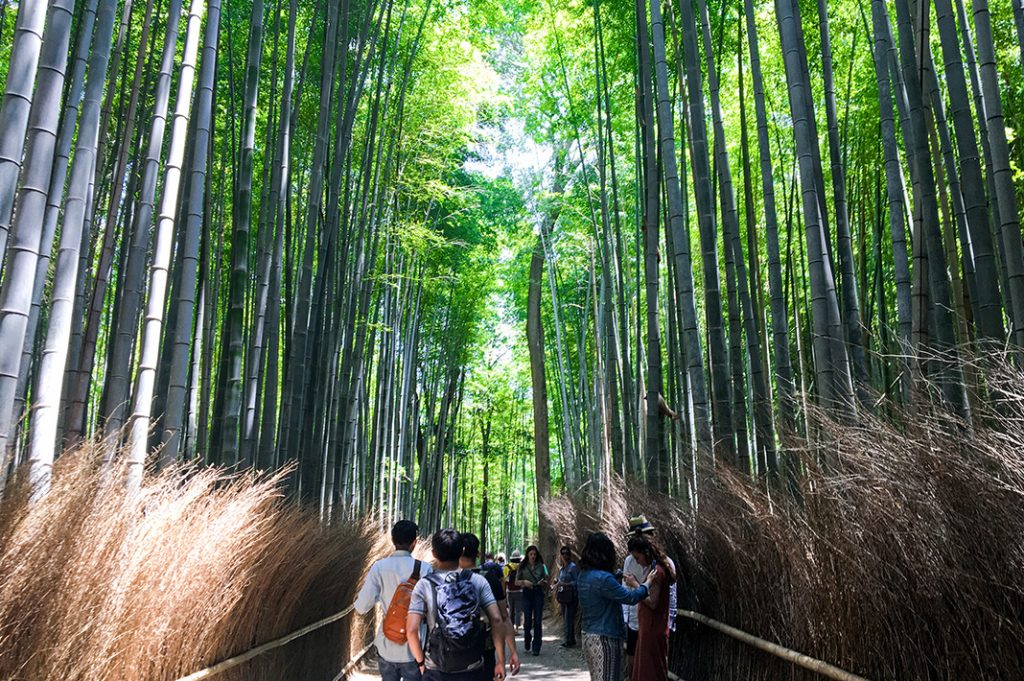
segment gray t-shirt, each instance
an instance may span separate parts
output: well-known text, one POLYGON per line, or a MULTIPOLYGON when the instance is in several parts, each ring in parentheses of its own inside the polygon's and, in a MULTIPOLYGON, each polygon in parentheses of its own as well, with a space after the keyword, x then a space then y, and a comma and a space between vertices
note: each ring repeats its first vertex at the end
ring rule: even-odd
MULTIPOLYGON (((416 585, 411 596, 409 612, 423 615, 429 629, 436 625, 436 606, 434 602, 433 589, 429 580, 421 579, 416 585)), ((476 592, 480 612, 496 602, 492 590, 486 578, 478 573, 471 573, 470 580, 476 592)), ((453 581, 462 570, 437 570, 435 574, 446 581, 453 581)), ((426 656, 426 666, 431 669, 436 668, 432 661, 424 643, 424 652, 426 656)))

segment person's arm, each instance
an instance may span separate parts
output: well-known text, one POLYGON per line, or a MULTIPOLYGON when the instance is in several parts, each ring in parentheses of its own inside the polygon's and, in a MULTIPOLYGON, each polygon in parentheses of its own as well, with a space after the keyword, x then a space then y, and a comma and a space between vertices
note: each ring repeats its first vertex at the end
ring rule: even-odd
POLYGON ((367 575, 354 604, 354 608, 358 614, 363 615, 373 609, 377 602, 380 595, 381 588, 377 563, 373 563, 367 575))
MULTIPOLYGON (((495 650, 496 660, 494 670, 494 681, 502 681, 505 677, 505 645, 506 639, 505 630, 497 602, 492 602, 490 605, 486 606, 485 611, 491 626, 491 635, 495 650)), ((516 667, 513 673, 518 673, 518 660, 516 657, 516 667)))
POLYGON ((640 585, 634 589, 630 589, 618 583, 614 577, 609 573, 600 580, 600 592, 608 599, 612 601, 628 605, 635 605, 647 597, 649 593, 649 588, 646 583, 640 585))
POLYGON ((501 617, 503 629, 503 637, 509 652, 508 663, 513 676, 518 674, 520 667, 514 630, 509 613, 507 600, 500 600, 497 604, 501 617))
POLYGON ((428 580, 420 580, 412 591, 406 623, 407 640, 410 652, 422 675, 425 669, 425 653, 421 639, 422 625, 427 612, 427 602, 428 580))
POLYGON ((509 647, 509 655, 508 659, 513 675, 517 674, 519 669, 519 662, 511 619, 509 615, 507 597, 502 571, 496 568, 490 568, 485 576, 495 598, 499 613, 502 627, 502 637, 509 647))
POLYGON ((421 674, 425 673, 425 657, 420 638, 420 629, 423 617, 420 613, 410 612, 407 616, 406 629, 408 645, 413 658, 418 667, 421 674))

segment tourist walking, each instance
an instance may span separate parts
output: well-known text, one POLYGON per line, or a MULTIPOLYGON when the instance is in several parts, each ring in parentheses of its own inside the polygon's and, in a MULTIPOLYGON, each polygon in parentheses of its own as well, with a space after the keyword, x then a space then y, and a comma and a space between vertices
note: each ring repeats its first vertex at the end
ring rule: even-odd
POLYGON ((500 614, 491 588, 484 576, 459 568, 464 548, 463 537, 453 529, 445 529, 434 534, 431 541, 435 564, 435 571, 417 583, 412 593, 407 621, 409 648, 425 681, 479 681, 484 663, 484 630, 481 620, 481 611, 485 614, 491 626, 491 638, 497 655, 492 677, 493 681, 502 681, 505 677, 504 665, 505 661, 500 614), (421 626, 425 621, 427 628, 426 638, 421 637, 421 626))
POLYGON ((514 634, 518 634, 522 619, 523 607, 523 595, 522 588, 518 583, 518 572, 522 559, 522 553, 518 550, 514 550, 511 555, 510 560, 505 569, 506 588, 510 614, 514 634))
POLYGON ((582 618, 583 652, 592 681, 622 681, 623 646, 626 636, 626 627, 623 619, 621 605, 626 604, 636 604, 649 596, 649 586, 645 583, 633 588, 629 588, 620 583, 613 573, 617 562, 615 548, 610 538, 603 533, 596 532, 589 535, 580 559, 580 572, 577 579, 577 585, 582 618))
MULTIPOLYGON (((485 554, 485 563, 478 565, 480 541, 476 535, 471 533, 462 533, 464 548, 459 568, 478 573, 486 579, 494 595, 501 619, 501 635, 507 647, 506 657, 513 675, 517 674, 520 666, 515 639, 509 617, 504 584, 504 576, 501 566, 495 561, 492 553, 485 554)), ((490 638, 490 628, 485 620, 485 629, 487 633, 484 638, 484 664, 481 670, 480 681, 489 681, 496 662, 495 648, 490 638)))
POLYGON ((556 600, 559 604, 563 621, 563 640, 562 647, 570 648, 576 646, 576 617, 578 609, 578 598, 577 581, 579 569, 575 561, 572 546, 563 546, 560 551, 561 566, 556 576, 554 585, 556 600))
POLYGON ((542 639, 542 620, 549 575, 548 569, 543 560, 537 546, 532 545, 527 548, 524 559, 518 571, 517 583, 522 587, 523 599, 524 627, 524 649, 536 656, 540 654, 542 639))
MULTIPOLYGON (((675 567, 652 536, 641 534, 630 539, 628 543, 629 553, 637 563, 648 571, 647 583, 650 591, 649 596, 639 604, 638 621, 639 627, 638 638, 631 676, 631 681, 668 681, 669 606, 670 586, 676 582, 675 567)), ((626 577, 626 585, 631 587, 639 585, 633 577, 626 577)))
POLYGON ((431 573, 432 569, 430 565, 414 558, 411 553, 418 535, 418 527, 413 521, 401 520, 392 527, 391 536, 395 549, 391 555, 375 562, 370 568, 355 602, 355 610, 360 614, 365 614, 379 604, 386 612, 375 639, 375 644, 378 654, 378 668, 383 681, 420 681, 421 673, 410 650, 406 633, 407 616, 413 588, 418 581, 431 573))

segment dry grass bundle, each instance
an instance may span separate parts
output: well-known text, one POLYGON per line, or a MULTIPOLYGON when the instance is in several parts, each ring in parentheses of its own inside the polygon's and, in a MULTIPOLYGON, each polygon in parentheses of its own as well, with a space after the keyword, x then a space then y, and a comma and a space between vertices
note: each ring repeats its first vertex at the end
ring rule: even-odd
MULTIPOLYGON (((25 480, 12 483, 0 508, 0 680, 172 680, 341 610, 351 602, 375 540, 368 525, 355 523, 324 529, 315 518, 284 502, 276 478, 230 475, 213 470, 176 470, 146 479, 140 494, 125 494, 119 476, 99 472, 97 448, 88 447, 58 460, 51 492, 42 502, 28 505, 25 480)), ((349 655, 348 621, 330 626, 218 677, 222 679, 331 679, 349 655)))
MULTIPOLYGON (((1019 679, 1024 668, 1024 407, 1021 376, 1004 371, 990 377, 1001 397, 981 418, 971 438, 954 419, 937 412, 900 415, 900 423, 866 417, 855 427, 817 417, 815 443, 793 442, 788 451, 802 462, 798 502, 780 489, 768 490, 725 467, 704 471, 697 512, 678 500, 655 497, 639 488, 623 488, 611 494, 632 513, 646 513, 679 566, 683 583, 681 605, 872 679, 931 680, 1019 679)), ((685 624, 674 641, 673 669, 689 681, 705 679, 820 679, 705 628, 685 624)), ((548 516, 565 533, 576 532, 568 520, 580 520, 581 535, 600 526, 618 540, 624 528, 621 512, 609 520, 562 498, 549 505, 548 516)))
POLYGON ((547 522, 551 524, 559 545, 573 545, 578 553, 582 550, 587 536, 593 531, 605 531, 615 543, 620 552, 625 550, 624 533, 633 507, 637 506, 632 499, 649 495, 648 491, 637 484, 628 486, 619 477, 613 477, 597 506, 591 496, 575 496, 561 495, 541 502, 541 512, 547 522))

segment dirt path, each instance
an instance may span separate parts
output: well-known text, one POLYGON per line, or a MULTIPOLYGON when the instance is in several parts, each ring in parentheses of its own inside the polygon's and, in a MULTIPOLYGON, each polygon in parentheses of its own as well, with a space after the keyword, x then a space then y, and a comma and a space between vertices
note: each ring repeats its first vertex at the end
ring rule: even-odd
MULTIPOLYGON (((522 668, 518 676, 512 677, 517 681, 588 681, 589 677, 579 648, 567 649, 560 647, 560 639, 553 635, 545 635, 540 656, 535 657, 523 652, 521 636, 517 639, 520 649, 522 668)), ((379 681, 380 677, 376 674, 376 662, 369 662, 366 668, 349 677, 351 681, 379 681)))

